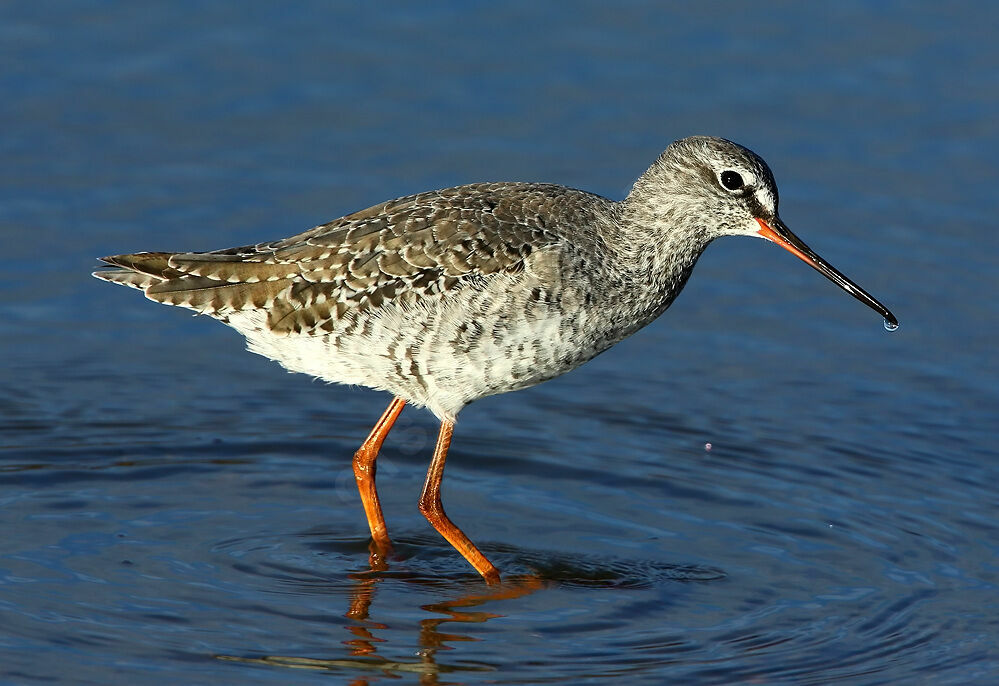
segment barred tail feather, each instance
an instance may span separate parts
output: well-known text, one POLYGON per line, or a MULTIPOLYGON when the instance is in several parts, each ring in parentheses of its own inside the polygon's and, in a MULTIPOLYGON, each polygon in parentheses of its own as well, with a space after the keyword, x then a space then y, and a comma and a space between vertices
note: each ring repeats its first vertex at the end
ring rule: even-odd
POLYGON ((200 265, 187 254, 182 254, 196 267, 190 272, 170 265, 176 253, 136 253, 105 257, 100 259, 113 267, 93 272, 93 276, 106 281, 142 290, 149 299, 165 304, 183 307, 205 314, 218 314, 252 308, 264 308, 272 304, 276 296, 289 287, 289 269, 282 266, 281 275, 269 274, 267 280, 237 281, 233 273, 216 273, 209 276, 198 274, 200 265))

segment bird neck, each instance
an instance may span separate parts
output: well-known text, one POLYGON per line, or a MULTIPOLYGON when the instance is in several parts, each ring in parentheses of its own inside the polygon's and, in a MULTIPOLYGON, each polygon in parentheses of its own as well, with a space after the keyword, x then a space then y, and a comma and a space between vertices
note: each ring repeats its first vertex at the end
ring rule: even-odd
POLYGON ((705 224, 697 219, 697 214, 682 196, 670 196, 670 203, 661 202, 662 194, 652 192, 641 184, 644 179, 639 179, 632 191, 619 205, 619 220, 617 228, 621 235, 616 244, 621 250, 621 263, 628 265, 633 278, 643 283, 650 291, 649 296, 657 301, 657 314, 670 304, 688 279, 697 260, 713 238, 705 224))

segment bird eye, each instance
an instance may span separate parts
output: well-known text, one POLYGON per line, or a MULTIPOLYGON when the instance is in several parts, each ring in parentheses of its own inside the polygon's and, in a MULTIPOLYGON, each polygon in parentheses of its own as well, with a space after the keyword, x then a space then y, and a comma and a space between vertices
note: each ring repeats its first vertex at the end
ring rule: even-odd
POLYGON ((737 172, 730 170, 725 170, 720 177, 720 182, 724 188, 730 191, 736 191, 742 189, 744 186, 744 182, 742 176, 737 172))

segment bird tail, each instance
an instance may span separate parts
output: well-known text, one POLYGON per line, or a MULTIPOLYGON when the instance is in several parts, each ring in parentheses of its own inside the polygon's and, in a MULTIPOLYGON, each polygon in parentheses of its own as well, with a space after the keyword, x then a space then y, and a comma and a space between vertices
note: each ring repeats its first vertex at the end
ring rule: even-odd
POLYGON ((169 267, 169 260, 174 253, 156 252, 144 252, 140 253, 108 256, 99 259, 111 267, 92 272, 94 277, 113 283, 127 286, 145 291, 149 287, 183 275, 181 271, 169 267))
POLYGON ((142 290, 149 299, 165 304, 188 308, 204 314, 221 315, 228 312, 270 305, 279 293, 289 287, 293 269, 285 265, 248 264, 241 261, 242 255, 218 253, 187 253, 142 252, 99 258, 110 267, 93 272, 93 276, 106 281, 142 290))

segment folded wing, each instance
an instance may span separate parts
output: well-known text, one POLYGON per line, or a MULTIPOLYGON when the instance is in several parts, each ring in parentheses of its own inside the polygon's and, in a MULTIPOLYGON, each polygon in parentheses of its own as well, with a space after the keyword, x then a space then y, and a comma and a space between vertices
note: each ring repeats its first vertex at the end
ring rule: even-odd
POLYGON ((567 189, 538 184, 477 184, 399 198, 336 220, 283 240, 205 253, 146 252, 101 258, 114 268, 94 272, 98 278, 143 290, 149 299, 223 318, 229 313, 250 309, 266 310, 268 327, 277 334, 334 331, 342 318, 390 303, 406 306, 445 298, 456 289, 481 286, 492 274, 519 272, 533 249, 557 243, 561 238, 548 230, 541 218, 560 197, 567 189))

